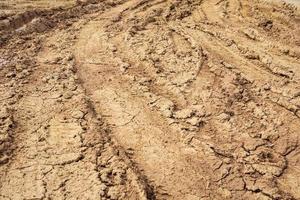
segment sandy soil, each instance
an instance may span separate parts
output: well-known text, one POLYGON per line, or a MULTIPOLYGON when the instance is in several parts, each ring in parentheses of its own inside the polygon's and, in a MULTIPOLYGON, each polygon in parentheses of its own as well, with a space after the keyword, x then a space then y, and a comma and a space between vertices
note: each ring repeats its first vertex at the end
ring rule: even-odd
POLYGON ((0 0, 0 200, 92 200, 96 199, 205 200, 241 199, 246 200, 300 200, 300 48, 300 14, 298 8, 292 4, 259 0, 121 0, 37 1, 21 1, 17 4, 0 0))

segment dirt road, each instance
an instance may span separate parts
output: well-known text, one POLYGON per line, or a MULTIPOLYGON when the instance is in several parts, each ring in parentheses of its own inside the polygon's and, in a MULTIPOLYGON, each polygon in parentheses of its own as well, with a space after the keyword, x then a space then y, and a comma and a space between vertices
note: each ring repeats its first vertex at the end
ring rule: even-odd
POLYGON ((284 3, 274 3, 261 0, 248 1, 241 0, 95 0, 59 3, 50 8, 41 3, 26 2, 27 7, 9 5, 1 2, 0 29, 0 200, 46 200, 142 199, 175 200, 242 199, 248 200, 300 199, 300 47, 300 13, 295 5, 284 3))

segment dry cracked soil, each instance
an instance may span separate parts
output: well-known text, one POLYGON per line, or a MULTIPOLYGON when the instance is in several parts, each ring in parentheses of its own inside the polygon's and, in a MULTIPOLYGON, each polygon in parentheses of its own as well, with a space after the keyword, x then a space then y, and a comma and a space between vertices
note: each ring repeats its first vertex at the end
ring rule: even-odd
POLYGON ((298 5, 281 1, 247 0, 48 0, 0 0, 0 200, 173 200, 223 200, 227 199, 246 200, 300 200, 300 14, 298 5))

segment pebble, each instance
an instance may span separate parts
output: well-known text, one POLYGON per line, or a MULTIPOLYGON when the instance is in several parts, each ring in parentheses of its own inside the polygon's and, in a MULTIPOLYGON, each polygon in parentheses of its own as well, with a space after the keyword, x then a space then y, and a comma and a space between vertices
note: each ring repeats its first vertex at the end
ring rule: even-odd
POLYGON ((74 94, 72 93, 74 92, 68 91, 64 93, 63 97, 66 99, 71 99, 74 94))
POLYGON ((230 115, 226 114, 227 113, 223 113, 219 115, 218 118, 219 119, 223 121, 227 121, 230 120, 230 115))
POLYGON ((188 123, 194 126, 195 126, 199 127, 201 124, 202 120, 200 118, 196 117, 192 117, 192 118, 187 120, 188 123))
POLYGON ((76 119, 82 119, 84 117, 84 113, 82 111, 78 110, 73 112, 72 113, 72 117, 76 119))
POLYGON ((16 76, 15 72, 10 72, 6 74, 7 79, 8 78, 15 77, 16 76))
POLYGON ((7 108, 5 107, 4 107, 0 109, 0 119, 8 118, 9 117, 9 113, 7 108))

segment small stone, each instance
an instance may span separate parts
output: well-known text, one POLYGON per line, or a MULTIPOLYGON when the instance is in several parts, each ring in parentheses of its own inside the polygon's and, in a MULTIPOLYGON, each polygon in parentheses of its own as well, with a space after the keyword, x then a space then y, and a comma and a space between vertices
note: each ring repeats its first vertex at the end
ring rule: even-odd
POLYGON ((285 54, 289 54, 290 50, 286 47, 282 47, 281 49, 280 47, 280 51, 285 54))
POLYGON ((9 113, 7 108, 5 107, 4 107, 0 109, 0 119, 4 119, 9 117, 9 113))
POLYGON ((254 168, 250 165, 245 165, 243 171, 243 173, 247 174, 251 174, 255 173, 255 172, 254 168))
POLYGON ((256 40, 257 38, 257 31, 252 29, 247 29, 243 31, 245 35, 249 38, 253 40, 256 40))
POLYGON ((130 65, 131 64, 127 63, 124 62, 120 64, 120 71, 124 73, 125 72, 129 69, 130 65))
POLYGON ((74 59, 74 55, 70 54, 71 55, 66 56, 65 60, 68 61, 70 61, 74 59))
POLYGON ((225 113, 223 113, 219 115, 218 118, 219 120, 224 121, 229 121, 230 119, 230 115, 225 113))
POLYGON ((80 110, 72 112, 72 117, 76 119, 82 119, 84 117, 84 113, 81 111, 80 110))
POLYGON ((74 91, 77 89, 77 86, 75 82, 70 82, 67 87, 68 87, 69 90, 74 91))
POLYGON ((109 48, 112 52, 116 52, 118 50, 116 46, 114 45, 110 46, 109 48))
POLYGON ((158 100, 155 104, 155 106, 157 106, 161 112, 163 116, 168 117, 168 118, 172 117, 174 106, 175 106, 173 102, 168 99, 164 98, 162 98, 158 100))
POLYGON ((14 72, 10 72, 6 74, 7 79, 8 78, 15 77, 16 75, 16 73, 14 72))
POLYGON ((202 121, 200 118, 196 117, 192 117, 192 118, 187 120, 188 123, 194 126, 200 127, 199 126, 201 125, 202 121))
POLYGON ((267 91, 271 89, 271 85, 268 83, 264 85, 263 88, 266 92, 267 91))
POLYGON ((74 92, 68 91, 65 93, 64 93, 63 97, 66 99, 71 99, 74 94, 72 93, 74 92))
POLYGON ((58 56, 59 57, 52 58, 54 59, 50 61, 50 64, 56 64, 61 63, 59 62, 63 59, 62 58, 58 56))

